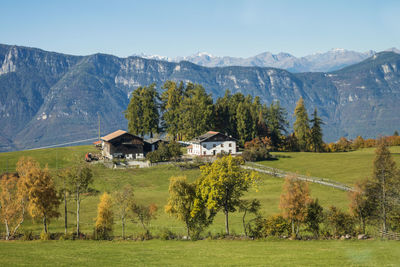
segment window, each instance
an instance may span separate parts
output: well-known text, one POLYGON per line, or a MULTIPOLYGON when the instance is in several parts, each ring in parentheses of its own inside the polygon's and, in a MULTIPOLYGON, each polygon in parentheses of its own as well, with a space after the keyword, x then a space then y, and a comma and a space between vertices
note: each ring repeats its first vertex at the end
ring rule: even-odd
POLYGON ((216 151, 214 149, 213 151, 213 155, 216 155, 216 151))
POLYGON ((205 144, 203 144, 203 148, 207 148, 207 145, 205 144))
POLYGON ((204 150, 203 155, 206 155, 206 151, 205 152, 204 150))
POLYGON ((213 144, 214 149, 216 146, 216 144, 213 144))
POLYGON ((232 152, 232 150, 229 150, 229 154, 233 153, 232 152))
POLYGON ((232 143, 229 143, 229 147, 232 147, 232 143))
POLYGON ((221 147, 224 147, 224 145, 225 144, 221 143, 221 147))

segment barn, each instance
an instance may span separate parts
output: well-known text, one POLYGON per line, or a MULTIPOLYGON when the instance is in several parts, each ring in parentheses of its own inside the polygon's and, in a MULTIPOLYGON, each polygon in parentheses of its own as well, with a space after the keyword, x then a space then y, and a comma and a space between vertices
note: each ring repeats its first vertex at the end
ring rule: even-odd
POLYGON ((101 138, 102 142, 102 153, 105 158, 113 159, 114 158, 119 158, 136 159, 144 157, 144 141, 141 137, 133 135, 125 131, 121 130, 118 130, 105 136, 101 138))

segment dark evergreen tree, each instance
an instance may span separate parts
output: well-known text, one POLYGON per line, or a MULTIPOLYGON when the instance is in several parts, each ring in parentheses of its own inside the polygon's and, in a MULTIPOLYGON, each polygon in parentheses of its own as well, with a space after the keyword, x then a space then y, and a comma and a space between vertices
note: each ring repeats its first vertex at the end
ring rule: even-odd
POLYGON ((176 139, 180 140, 183 138, 178 134, 182 131, 179 130, 182 129, 182 118, 181 107, 185 93, 185 88, 183 82, 180 82, 179 85, 175 82, 171 81, 164 82, 162 89, 164 90, 161 96, 161 110, 163 114, 163 128, 175 141, 176 139))
POLYGON ((144 136, 146 134, 150 134, 151 138, 153 135, 153 133, 159 133, 159 123, 160 119, 158 105, 158 101, 159 97, 157 92, 155 88, 155 84, 151 84, 153 85, 140 87, 133 91, 130 102, 125 113, 125 117, 128 121, 128 131, 136 135, 144 136))
POLYGON ((288 123, 287 118, 287 113, 284 108, 280 106, 280 102, 276 100, 276 102, 271 103, 270 107, 265 109, 267 120, 269 135, 271 139, 272 145, 275 149, 282 146, 282 141, 283 143, 284 136, 287 132, 288 123))
POLYGON ((182 102, 180 112, 181 112, 182 126, 179 130, 181 135, 183 136, 185 140, 189 140, 197 136, 202 134, 207 131, 213 129, 213 101, 211 95, 207 94, 205 90, 201 85, 197 84, 193 84, 189 83, 186 87, 186 94, 182 102))
POLYGON ((251 113, 251 107, 247 102, 243 102, 238 104, 236 116, 237 124, 237 129, 241 145, 244 145, 245 142, 251 140, 253 136, 253 123, 251 113))
POLYGON ((142 122, 143 112, 141 94, 142 87, 138 88, 132 92, 130 101, 128 105, 127 110, 125 110, 125 117, 128 121, 128 131, 134 134, 139 135, 143 133, 143 127, 142 122))
POLYGON ((321 125, 323 125, 324 124, 322 120, 318 115, 317 113, 317 109, 315 108, 313 115, 313 117, 310 122, 312 123, 312 126, 310 132, 310 140, 309 142, 311 146, 311 149, 315 152, 319 152, 323 151, 323 143, 324 145, 323 139, 323 135, 321 125))
POLYGON ((214 116, 213 114, 215 130, 222 133, 230 135, 235 135, 236 131, 237 130, 232 127, 231 121, 230 106, 230 102, 232 98, 232 96, 229 90, 226 90, 224 96, 217 99, 215 104, 214 107, 214 116))

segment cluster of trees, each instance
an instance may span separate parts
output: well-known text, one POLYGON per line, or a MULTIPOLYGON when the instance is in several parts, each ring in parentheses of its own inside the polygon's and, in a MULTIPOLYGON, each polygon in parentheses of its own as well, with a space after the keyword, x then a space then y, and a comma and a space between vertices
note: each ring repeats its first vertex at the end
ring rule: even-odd
POLYGON ((125 113, 128 123, 129 131, 137 135, 152 135, 156 133, 165 132, 174 140, 189 140, 210 130, 222 132, 239 140, 241 145, 256 138, 262 138, 269 137, 271 150, 290 151, 313 151, 318 152, 327 151, 323 139, 322 127, 323 123, 316 108, 310 120, 302 97, 298 102, 294 114, 295 120, 293 133, 289 134, 288 130, 287 111, 281 107, 279 102, 275 102, 269 105, 262 104, 259 97, 246 96, 240 93, 233 94, 228 90, 214 102, 212 97, 201 85, 197 84, 167 81, 161 88, 161 95, 157 91, 154 85, 140 87, 133 91, 130 102, 125 113))
POLYGON ((157 150, 147 153, 146 157, 151 163, 162 162, 168 161, 172 159, 176 161, 178 159, 182 156, 182 152, 181 147, 176 141, 173 141, 169 143, 161 142, 157 150))
POLYGON ((227 235, 230 235, 229 224, 229 214, 238 210, 245 211, 243 218, 243 223, 246 228, 246 223, 245 218, 247 211, 251 212, 256 208, 257 204, 240 199, 250 186, 256 186, 259 179, 257 174, 241 168, 241 166, 244 162, 241 158, 233 157, 229 155, 218 159, 213 163, 201 167, 201 175, 195 182, 189 183, 185 177, 172 177, 170 181, 168 202, 165 208, 166 212, 185 223, 187 230, 187 235, 193 239, 197 237, 205 227, 211 224, 216 214, 221 211, 225 216, 225 230, 227 235))
POLYGON ((101 197, 98 207, 98 214, 96 220, 94 238, 97 239, 103 239, 107 240, 112 238, 113 232, 114 219, 115 215, 112 208, 113 202, 118 204, 116 208, 116 216, 121 220, 122 230, 122 238, 126 239, 126 233, 125 229, 127 220, 140 224, 145 232, 143 235, 146 239, 150 238, 150 233, 148 227, 151 221, 156 218, 156 214, 158 207, 154 204, 147 205, 139 204, 134 197, 133 187, 131 185, 127 184, 119 191, 114 192, 112 196, 105 192, 101 197))
POLYGON ((43 221, 44 233, 48 234, 48 225, 51 219, 56 218, 60 216, 58 209, 60 202, 57 192, 56 187, 48 168, 41 168, 37 162, 29 158, 21 158, 17 164, 16 173, 6 173, 1 176, 0 201, 0 218, 6 229, 6 239, 13 237, 22 224, 27 213, 35 220, 39 220, 43 221))
POLYGON ((308 185, 303 181, 299 180, 295 177, 287 177, 284 186, 280 201, 281 214, 270 216, 266 218, 258 216, 250 229, 251 236, 258 237, 291 235, 295 238, 299 238, 299 231, 302 227, 305 231, 313 233, 315 237, 319 237, 321 234, 325 237, 339 237, 347 234, 352 235, 356 233, 360 233, 365 234, 367 224, 373 228, 378 226, 383 235, 389 231, 400 231, 400 173, 393 160, 384 138, 379 140, 375 158, 372 177, 357 183, 353 191, 349 192, 350 203, 349 208, 349 212, 344 212, 334 206, 325 211, 316 200, 311 199, 308 185))
POLYGON ((338 142, 334 143, 331 143, 327 144, 325 149, 330 152, 345 152, 358 149, 365 148, 377 147, 380 139, 383 139, 388 146, 399 146, 400 144, 400 137, 397 132, 396 130, 393 135, 394 136, 390 136, 380 137, 376 139, 368 138, 370 139, 365 139, 361 136, 359 136, 353 140, 349 140, 344 137, 341 137, 338 142))
POLYGON ((232 94, 227 90, 224 96, 217 99, 214 104, 211 94, 207 94, 202 85, 189 83, 185 85, 183 82, 178 83, 168 80, 162 87, 162 93, 158 94, 154 85, 140 87, 133 91, 130 102, 125 113, 128 123, 128 130, 134 134, 151 136, 155 133, 166 132, 173 140, 189 140, 210 130, 216 130, 232 136, 240 141, 242 145, 256 137, 264 137, 268 135, 271 139, 274 146, 278 147, 281 143, 287 128, 286 112, 277 101, 269 106, 260 103, 260 97, 245 96, 240 93, 232 94))
MULTIPOLYGON (((64 201, 64 219, 65 235, 68 236, 68 200, 72 199, 76 205, 76 231, 73 235, 78 238, 84 237, 80 230, 80 218, 81 202, 85 196, 96 194, 97 192, 89 187, 93 182, 93 171, 85 164, 80 165, 59 171, 56 175, 52 175, 47 167, 41 168, 38 162, 31 158, 22 157, 17 164, 16 173, 5 173, 0 176, 0 221, 4 224, 6 232, 5 239, 15 238, 17 233, 27 216, 31 217, 35 221, 40 220, 43 224, 43 231, 41 238, 45 239, 49 238, 48 226, 52 220, 60 217, 60 205, 64 201)), ((112 236, 114 220, 114 215, 112 203, 118 203, 117 214, 121 218, 123 227, 123 237, 125 237, 125 223, 127 218, 142 225, 146 231, 150 220, 154 219, 157 211, 157 206, 153 204, 147 206, 137 203, 133 197, 133 190, 131 186, 127 185, 113 196, 105 193, 101 196, 98 208, 98 212, 94 228, 94 233, 93 238, 98 239, 110 239, 112 236)))
POLYGON ((303 151, 324 152, 324 146, 322 128, 323 123, 321 118, 318 115, 316 107, 315 109, 311 121, 308 116, 304 101, 301 97, 297 103, 294 113, 295 121, 293 127, 294 133, 289 137, 294 140, 290 141, 293 144, 292 151, 303 151))
POLYGON ((378 143, 375 154, 373 173, 372 177, 359 182, 356 185, 356 189, 352 194, 352 210, 354 215, 358 218, 364 229, 366 224, 379 222, 383 234, 390 230, 400 231, 400 172, 396 165, 388 148, 388 146, 384 138, 377 141, 378 143))

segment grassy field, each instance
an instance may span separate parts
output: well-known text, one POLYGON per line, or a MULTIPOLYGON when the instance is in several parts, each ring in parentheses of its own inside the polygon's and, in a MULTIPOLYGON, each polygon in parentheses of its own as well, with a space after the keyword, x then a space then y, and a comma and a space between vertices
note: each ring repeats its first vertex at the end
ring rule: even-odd
MULTIPOLYGON (((400 246, 397 242, 365 241, 269 241, 210 241, 206 240, 195 242, 154 240, 143 242, 96 242, 92 241, 0 242, 0 266, 20 264, 47 265, 71 265, 152 264, 172 265, 176 264, 219 265, 230 264, 241 265, 245 264, 260 265, 321 265, 321 261, 326 265, 355 265, 370 266, 383 265, 394 266, 399 258, 400 246)), ((169 177, 183 175, 193 182, 200 174, 199 170, 189 170, 183 171, 173 165, 164 165, 143 169, 112 170, 98 164, 93 166, 95 181, 92 187, 101 192, 114 192, 126 184, 131 184, 134 188, 137 201, 144 204, 156 203, 159 208, 157 219, 152 222, 150 227, 153 234, 158 234, 162 229, 167 228, 178 234, 185 234, 184 224, 165 214, 164 209, 168 196, 169 177)), ((261 164, 282 169, 331 179, 351 184, 356 180, 370 175, 374 156, 373 148, 345 153, 273 153, 282 156, 278 161, 266 161, 261 164)), ((38 160, 42 166, 48 165, 51 171, 70 166, 79 159, 83 159, 85 153, 89 151, 94 152, 94 148, 90 146, 81 146, 52 149, 4 153, 0 153, 0 171, 14 170, 16 163, 21 156, 30 156, 38 160)), ((258 191, 251 189, 244 198, 258 198, 261 202, 263 215, 279 213, 279 198, 284 180, 261 174, 262 182, 258 191)), ((312 198, 318 198, 325 208, 334 205, 347 211, 348 199, 346 192, 316 184, 310 184, 312 198)), ((86 197, 81 203, 81 230, 86 233, 92 233, 99 200, 99 195, 86 197)), ((232 233, 243 234, 241 219, 242 214, 238 212, 230 215, 230 226, 232 233)), ((219 214, 212 225, 205 232, 224 233, 224 221, 223 214, 219 214)), ((36 235, 42 231, 42 225, 27 219, 21 230, 32 230, 36 235)), ((69 203, 69 231, 74 232, 75 222, 74 204, 72 199, 69 203)), ((49 228, 50 232, 63 232, 63 217, 52 221, 49 228)), ((128 221, 127 235, 137 234, 143 230, 136 224, 128 221)), ((114 235, 119 236, 122 228, 119 220, 115 218, 114 235)), ((400 162, 400 147, 391 148, 397 162, 400 162)), ((0 231, 5 232, 2 225, 0 231)))
POLYGON ((202 266, 206 265, 219 266, 223 265, 250 266, 399 266, 400 245, 395 241, 290 241, 286 240, 276 241, 242 241, 206 240, 194 242, 182 241, 169 241, 151 240, 153 241, 138 242, 70 241, 49 241, 43 242, 39 241, 25 242, 0 242, 0 266, 18 266, 22 265, 39 266, 121 266, 144 265, 185 265, 202 266))
MULTIPOLYGON (((351 185, 353 185, 355 181, 371 176, 375 149, 373 148, 369 148, 350 152, 332 153, 319 153, 297 152, 291 152, 271 153, 281 158, 276 161, 265 161, 260 163, 267 166, 308 175, 326 178, 351 185)), ((400 163, 400 146, 390 147, 393 156, 398 165, 400 163)))
MULTIPOLYGON (((184 234, 184 224, 168 216, 164 211, 164 206, 168 197, 169 178, 172 176, 183 175, 193 182, 200 174, 199 170, 190 170, 182 171, 177 167, 169 165, 164 165, 143 169, 112 170, 100 165, 93 165, 95 180, 93 187, 100 192, 107 192, 112 193, 128 183, 134 187, 137 201, 144 204, 156 203, 159 208, 157 219, 152 222, 151 226, 152 232, 156 234, 163 228, 167 228, 179 234, 184 234)), ((54 172, 56 167, 61 168, 72 166, 74 161, 82 159, 87 151, 95 152, 93 146, 78 146, 72 147, 58 148, 28 151, 0 153, 0 170, 5 170, 8 164, 8 170, 14 170, 16 163, 21 156, 31 156, 40 162, 42 166, 47 165, 54 172)), ((279 213, 279 197, 282 190, 283 180, 265 175, 261 175, 262 181, 258 191, 250 190, 244 198, 256 198, 260 200, 262 205, 262 211, 264 215, 279 213)), ((319 185, 310 184, 312 197, 317 198, 325 208, 333 204, 344 209, 348 206, 347 194, 342 191, 319 185)), ((82 200, 81 209, 81 231, 88 233, 93 232, 94 219, 96 215, 99 196, 90 196, 82 200)), ((243 233, 241 219, 242 213, 233 213, 230 218, 231 230, 238 234, 243 233)), ((207 230, 214 234, 224 232, 224 219, 223 214, 219 214, 211 226, 207 230)), ((27 219, 23 226, 23 230, 31 230, 38 235, 42 231, 42 224, 33 222, 27 219)), ((72 233, 75 226, 75 207, 72 199, 69 203, 69 228, 72 233)), ((49 228, 51 232, 63 232, 63 217, 52 221, 49 228)), ((127 223, 127 235, 142 231, 139 225, 132 223, 127 223)), ((116 217, 115 234, 119 236, 121 226, 119 221, 116 217)), ((318 159, 319 154, 309 153, 318 159)))

